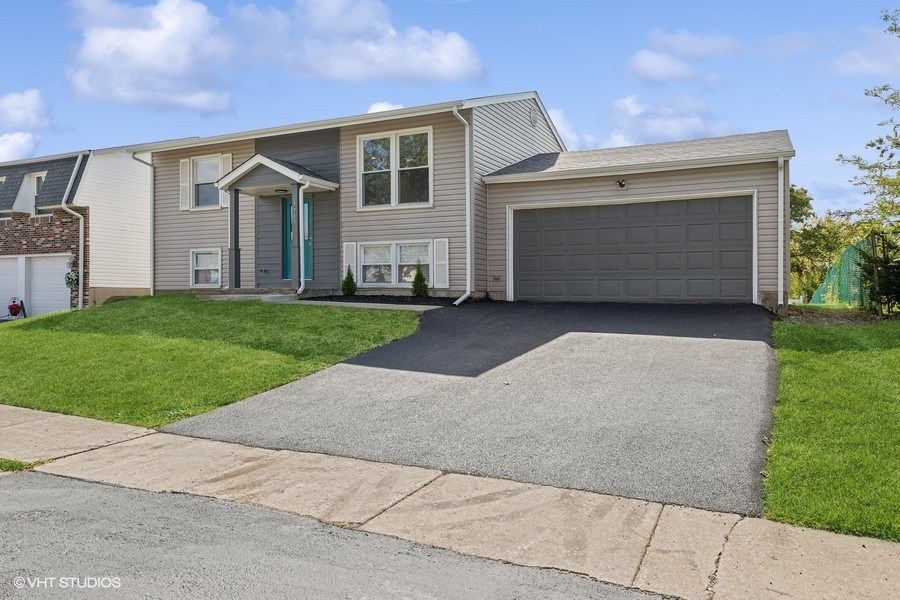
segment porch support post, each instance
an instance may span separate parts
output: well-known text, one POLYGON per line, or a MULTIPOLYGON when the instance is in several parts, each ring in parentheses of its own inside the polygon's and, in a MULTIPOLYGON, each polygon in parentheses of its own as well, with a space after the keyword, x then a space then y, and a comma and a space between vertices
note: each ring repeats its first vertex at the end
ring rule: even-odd
POLYGON ((240 190, 235 188, 229 191, 230 196, 229 211, 230 215, 229 240, 229 287, 235 289, 241 287, 240 270, 239 223, 239 200, 240 190))
POLYGON ((291 228, 291 276, 292 286, 294 290, 298 290, 301 284, 301 280, 302 258, 301 254, 303 230, 302 215, 302 197, 300 193, 300 185, 295 183, 292 187, 291 228))

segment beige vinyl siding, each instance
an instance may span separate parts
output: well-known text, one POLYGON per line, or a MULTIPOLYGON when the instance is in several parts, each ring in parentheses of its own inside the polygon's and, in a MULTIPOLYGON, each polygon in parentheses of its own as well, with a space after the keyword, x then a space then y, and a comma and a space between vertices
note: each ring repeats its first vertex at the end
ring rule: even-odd
POLYGON ((88 233, 90 256, 90 288, 131 289, 148 293, 151 283, 151 258, 152 246, 150 221, 151 191, 151 167, 133 159, 124 150, 93 152, 87 162, 74 203, 90 207, 90 229, 88 233))
POLYGON ((489 292, 503 299, 506 293, 507 247, 506 206, 511 205, 560 202, 613 203, 638 200, 651 201, 657 198, 683 197, 720 193, 724 196, 737 191, 757 190, 758 206, 758 285, 760 293, 777 292, 778 188, 778 175, 777 162, 735 166, 696 169, 671 172, 627 175, 627 188, 623 190, 617 187, 615 181, 618 177, 601 177, 522 183, 498 183, 489 185, 489 292))
MULTIPOLYGON (((179 197, 179 160, 193 157, 221 153, 232 153, 232 167, 236 168, 252 156, 255 148, 253 139, 229 143, 155 153, 152 160, 155 170, 155 288, 161 291, 190 289, 190 249, 221 248, 222 254, 221 288, 227 287, 230 266, 228 259, 228 208, 181 211, 179 197)), ((255 252, 254 248, 255 204, 253 197, 240 196, 241 287, 253 287, 255 283, 255 252)))
POLYGON ((532 107, 539 109, 537 100, 528 99, 476 107, 473 111, 474 214, 475 272, 475 290, 487 290, 488 272, 487 248, 488 236, 487 189, 481 178, 485 175, 537 154, 562 151, 562 149, 542 111, 538 111, 538 126, 532 126, 529 115, 532 107))
POLYGON ((341 237, 343 242, 383 241, 387 242, 441 238, 449 238, 450 268, 450 289, 457 291, 466 289, 465 164, 464 126, 450 113, 397 120, 344 128, 341 132, 341 182, 340 193, 341 237), (373 210, 358 210, 357 197, 357 135, 380 133, 433 126, 433 206, 395 207, 373 210))

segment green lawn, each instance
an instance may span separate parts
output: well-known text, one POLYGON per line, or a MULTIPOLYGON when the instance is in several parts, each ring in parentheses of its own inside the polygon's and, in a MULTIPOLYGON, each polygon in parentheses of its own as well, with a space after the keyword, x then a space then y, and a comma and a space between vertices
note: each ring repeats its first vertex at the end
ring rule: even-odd
POLYGON ((418 326, 418 314, 408 312, 241 301, 199 301, 184 294, 121 301, 95 308, 21 320, 0 325, 0 346, 7 358, 0 369, 0 403, 150 427, 154 427, 214 409, 312 373, 374 347, 412 334, 418 326))
POLYGON ((900 321, 865 324, 828 325, 781 322, 775 324, 774 340, 781 367, 780 387, 775 417, 766 483, 766 516, 775 520, 856 535, 867 535, 900 542, 900 321))

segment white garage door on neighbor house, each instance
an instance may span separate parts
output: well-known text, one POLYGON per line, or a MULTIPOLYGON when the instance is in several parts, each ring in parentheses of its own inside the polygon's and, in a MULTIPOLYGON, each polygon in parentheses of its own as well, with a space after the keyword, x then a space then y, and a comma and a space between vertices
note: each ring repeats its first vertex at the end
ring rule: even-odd
POLYGON ((64 277, 69 270, 67 266, 68 255, 47 255, 45 256, 28 256, 0 257, 0 301, 5 306, 11 297, 17 297, 23 301, 28 315, 33 316, 70 308, 70 290, 66 287, 64 277))

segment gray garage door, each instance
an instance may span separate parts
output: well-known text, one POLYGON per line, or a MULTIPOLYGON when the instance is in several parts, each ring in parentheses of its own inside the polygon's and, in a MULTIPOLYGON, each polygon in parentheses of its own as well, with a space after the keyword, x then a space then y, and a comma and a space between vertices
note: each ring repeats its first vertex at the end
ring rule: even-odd
POLYGON ((662 202, 514 210, 514 291, 516 300, 549 301, 752 301, 752 199, 748 197, 668 201, 662 202))

